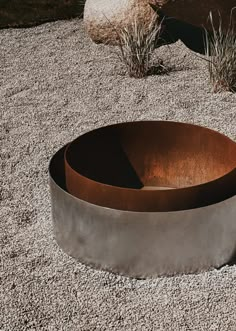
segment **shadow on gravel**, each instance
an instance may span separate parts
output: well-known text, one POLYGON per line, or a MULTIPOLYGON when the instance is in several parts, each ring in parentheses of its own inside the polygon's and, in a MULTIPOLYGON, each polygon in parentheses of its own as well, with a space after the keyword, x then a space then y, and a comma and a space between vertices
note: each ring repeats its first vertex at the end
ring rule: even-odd
POLYGON ((63 19, 68 19, 77 17, 82 18, 83 14, 84 6, 84 0, 0 0, 0 29, 13 27, 16 28, 24 28, 36 26, 44 23, 58 20, 63 19))
POLYGON ((216 269, 218 270, 225 266, 235 266, 236 264, 236 249, 231 258, 231 259, 220 267, 216 269))

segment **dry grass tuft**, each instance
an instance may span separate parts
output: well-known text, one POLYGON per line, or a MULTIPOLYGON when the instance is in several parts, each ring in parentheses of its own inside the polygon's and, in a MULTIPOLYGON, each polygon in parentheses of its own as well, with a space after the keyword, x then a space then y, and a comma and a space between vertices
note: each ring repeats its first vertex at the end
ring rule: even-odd
POLYGON ((207 57, 208 65, 208 69, 211 83, 213 87, 213 92, 217 93, 218 92, 227 91, 236 92, 236 36, 232 17, 235 6, 232 10, 228 29, 225 34, 222 29, 222 23, 220 13, 219 16, 219 26, 216 28, 213 21, 212 13, 210 13, 209 17, 212 28, 212 34, 209 34, 206 30, 206 46, 205 48, 207 57))
POLYGON ((114 27, 115 32, 117 36, 118 44, 118 52, 114 52, 125 66, 129 76, 136 78, 142 78, 150 74, 159 74, 167 72, 168 70, 164 65, 162 60, 160 58, 153 66, 152 59, 152 54, 155 48, 155 44, 160 36, 161 28, 161 22, 158 21, 158 17, 155 12, 151 21, 148 27, 146 27, 140 24, 137 19, 134 19, 133 23, 128 26, 119 29, 114 27))

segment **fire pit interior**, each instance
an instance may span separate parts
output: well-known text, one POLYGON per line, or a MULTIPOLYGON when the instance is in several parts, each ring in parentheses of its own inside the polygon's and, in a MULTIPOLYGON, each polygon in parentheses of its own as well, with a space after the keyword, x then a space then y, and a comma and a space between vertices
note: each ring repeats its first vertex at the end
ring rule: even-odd
POLYGON ((201 127, 182 123, 146 121, 142 122, 124 123, 101 128, 85 134, 74 141, 68 146, 65 155, 66 180, 68 191, 77 197, 98 205, 117 209, 135 211, 172 211, 200 207, 221 201, 235 194, 236 144, 228 138, 217 132, 201 127))

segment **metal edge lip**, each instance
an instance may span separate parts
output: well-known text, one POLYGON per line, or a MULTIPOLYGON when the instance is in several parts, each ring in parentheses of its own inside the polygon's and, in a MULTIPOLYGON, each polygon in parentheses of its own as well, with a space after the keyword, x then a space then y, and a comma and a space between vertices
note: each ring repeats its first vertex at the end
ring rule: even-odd
POLYGON ((223 203, 229 200, 234 200, 236 196, 236 194, 231 197, 218 202, 201 207, 192 208, 179 210, 167 211, 155 211, 157 212, 149 211, 151 212, 143 211, 137 211, 125 210, 114 208, 107 207, 95 204, 79 198, 70 193, 66 190, 61 187, 57 182, 51 172, 52 164, 53 161, 64 148, 65 150, 66 146, 70 143, 67 143, 54 154, 51 158, 49 162, 49 174, 50 180, 52 180, 55 185, 66 195, 76 201, 81 202, 84 204, 93 208, 97 208, 103 210, 111 211, 116 211, 125 214, 140 215, 140 213, 143 215, 148 215, 165 214, 175 214, 177 213, 182 214, 188 211, 189 212, 193 212, 196 210, 204 209, 209 208, 213 206, 218 206, 223 203))
MULTIPOLYGON (((103 126, 97 127, 94 129, 92 131, 96 131, 102 129, 111 128, 117 126, 128 125, 126 124, 131 125, 135 123, 151 123, 158 122, 161 124, 167 123, 175 125, 173 124, 175 124, 183 126, 190 127, 200 128, 222 137, 223 139, 228 140, 232 143, 232 142, 236 144, 236 142, 225 134, 214 129, 212 129, 206 126, 195 124, 187 122, 176 121, 166 120, 137 120, 139 121, 134 121, 120 122, 107 125, 103 126)), ((90 133, 91 131, 92 130, 90 130, 83 133, 71 141, 70 143, 72 143, 74 142, 81 137, 90 133)))
MULTIPOLYGON (((141 191, 140 189, 107 184, 102 181, 97 181, 81 174, 80 172, 76 171, 70 161, 70 157, 76 156, 76 144, 84 135, 86 143, 86 137, 91 133, 95 133, 100 131, 99 135, 103 136, 103 130, 113 128, 116 136, 116 128, 119 135, 119 126, 124 133, 131 126, 131 131, 136 128, 141 131, 143 126, 147 132, 149 123, 151 124, 151 130, 160 128, 161 132, 167 130, 170 134, 172 129, 177 133, 187 132, 191 137, 203 135, 206 139, 226 146, 233 154, 236 149, 236 144, 233 140, 217 131, 204 127, 187 123, 168 121, 137 121, 135 122, 124 122, 103 127, 90 131, 72 141, 66 146, 64 154, 65 174, 68 191, 77 197, 97 205, 123 210, 143 212, 143 210, 156 212, 159 211, 172 211, 192 209, 203 207, 214 204, 229 198, 236 194, 236 167, 235 157, 230 158, 230 168, 223 169, 223 175, 216 178, 209 176, 209 181, 193 185, 177 187, 173 190, 164 189, 152 190, 141 191), (117 202, 111 203, 109 195, 117 195, 117 202), (127 196, 127 203, 123 201, 125 193, 127 196), (99 198, 99 191, 103 198, 99 198), (197 203, 196 197, 200 197, 197 203), (138 127, 133 124, 138 124, 138 127), (92 192, 98 192, 93 194, 92 192)), ((92 134, 91 139, 95 139, 92 134)), ((113 130, 109 133, 113 134, 113 130)), ((222 149, 221 153, 224 153, 222 149)))
MULTIPOLYGON (((208 131, 212 132, 223 137, 228 140, 235 143, 236 145, 236 141, 233 140, 226 135, 218 131, 205 126, 191 123, 187 122, 176 121, 168 120, 137 120, 139 121, 134 121, 120 122, 107 125, 98 127, 93 130, 92 131, 96 131, 102 129, 113 127, 120 125, 123 125, 137 123, 153 122, 166 123, 175 124, 188 126, 190 127, 201 128, 208 131)), ((71 141, 71 143, 80 138, 80 137, 90 133, 91 131, 86 131, 88 132, 83 133, 78 137, 71 141)))
MULTIPOLYGON (((110 128, 121 125, 128 124, 139 123, 152 122, 167 123, 183 125, 189 127, 200 128, 217 135, 222 137, 223 139, 228 141, 236 146, 236 142, 224 134, 215 130, 202 126, 194 124, 182 122, 170 121, 164 121, 147 120, 143 121, 139 121, 131 122, 133 121, 126 122, 122 122, 105 126, 102 126, 93 130, 92 131, 97 131, 103 129, 110 128)), ((182 187, 173 189, 178 192, 189 189, 194 188, 199 188, 210 185, 222 179, 227 176, 234 175, 234 171, 236 174, 236 163, 234 167, 223 175, 206 182, 200 184, 187 186, 182 187)), ((114 186, 96 181, 77 172, 77 176, 89 182, 96 184, 100 184, 107 188, 111 188, 117 190, 117 191, 124 190, 128 192, 138 192, 140 189, 130 188, 125 188, 117 186, 114 186)), ((64 161, 71 170, 74 170, 70 165, 66 158, 66 154, 71 145, 81 138, 81 137, 86 135, 90 133, 91 131, 88 131, 68 143, 65 150, 64 157, 64 161)), ((169 191, 168 189, 162 189, 158 192, 163 192, 169 191)), ((155 192, 156 190, 152 190, 155 192)), ((236 195, 236 188, 235 193, 236 195)))

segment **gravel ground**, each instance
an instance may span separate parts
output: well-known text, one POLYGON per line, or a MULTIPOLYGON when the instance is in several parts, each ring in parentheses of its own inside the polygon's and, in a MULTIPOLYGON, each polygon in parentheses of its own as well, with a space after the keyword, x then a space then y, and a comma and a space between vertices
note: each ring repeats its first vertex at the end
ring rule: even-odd
POLYGON ((50 158, 61 146, 85 132, 99 126, 124 121, 151 119, 174 120, 199 124, 218 130, 236 141, 236 96, 231 93, 213 94, 208 83, 206 63, 179 43, 155 51, 154 59, 160 55, 173 70, 167 75, 150 76, 145 79, 131 79, 124 74, 124 69, 108 47, 93 44, 86 35, 81 19, 49 23, 29 29, 0 30, 0 104, 1 124, 0 137, 1 141, 0 212, 0 245, 1 249, 0 278, 0 330, 18 331, 23 330, 196 330, 236 330, 236 265, 227 265, 218 270, 193 275, 145 280, 130 279, 105 272, 94 270, 75 261, 60 250, 53 238, 48 173, 48 165, 50 158))

